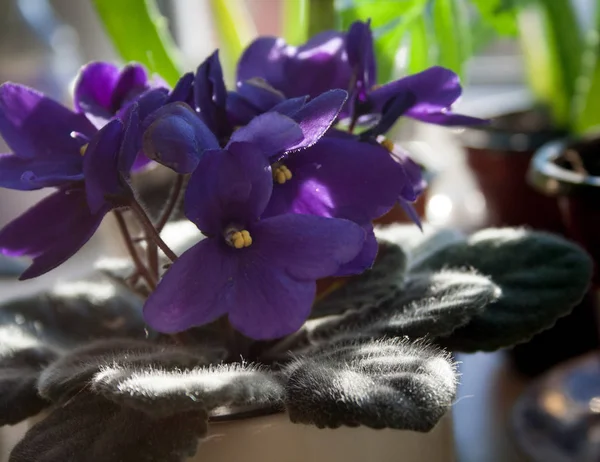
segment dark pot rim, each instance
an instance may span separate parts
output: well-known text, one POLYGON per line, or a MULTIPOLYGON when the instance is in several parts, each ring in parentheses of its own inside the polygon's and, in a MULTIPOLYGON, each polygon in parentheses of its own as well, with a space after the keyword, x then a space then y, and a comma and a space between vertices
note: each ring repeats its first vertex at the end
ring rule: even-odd
POLYGON ((282 413, 285 411, 283 405, 277 404, 276 405, 235 407, 224 407, 218 408, 209 414, 209 422, 224 422, 242 420, 282 413))
POLYGON ((573 139, 564 138, 547 143, 537 150, 530 164, 527 176, 527 179, 530 185, 540 192, 550 196, 561 196, 574 194, 578 191, 600 187, 600 176, 584 175, 562 167, 555 163, 556 161, 567 146, 573 142, 573 139))
POLYGON ((461 132, 460 137, 464 145, 468 148, 489 150, 508 155, 534 151, 538 149, 545 144, 554 140, 563 138, 569 134, 566 130, 550 127, 545 128, 533 131, 521 130, 517 125, 513 128, 509 128, 494 126, 494 120, 505 118, 534 111, 533 109, 507 113, 491 118, 491 125, 486 125, 467 127, 461 132))

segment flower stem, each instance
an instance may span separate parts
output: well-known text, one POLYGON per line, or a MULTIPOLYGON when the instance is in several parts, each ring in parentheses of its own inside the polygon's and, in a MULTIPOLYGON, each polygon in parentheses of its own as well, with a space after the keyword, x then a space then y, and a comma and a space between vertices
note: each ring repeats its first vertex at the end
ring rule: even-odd
POLYGON ((130 205, 132 210, 136 215, 140 223, 146 232, 149 239, 153 241, 173 263, 178 257, 168 246, 162 239, 154 225, 140 204, 134 200, 130 205))
POLYGON ((158 222, 156 226, 157 231, 160 233, 163 229, 166 224, 169 220, 180 198, 183 187, 184 181, 184 175, 177 175, 177 177, 170 192, 170 195, 168 199, 165 207, 162 212, 158 222))
POLYGON ((113 210, 121 233, 124 239, 125 244, 139 274, 143 277, 152 291, 156 286, 156 280, 142 261, 133 242, 133 241, 122 213, 120 210, 113 210))

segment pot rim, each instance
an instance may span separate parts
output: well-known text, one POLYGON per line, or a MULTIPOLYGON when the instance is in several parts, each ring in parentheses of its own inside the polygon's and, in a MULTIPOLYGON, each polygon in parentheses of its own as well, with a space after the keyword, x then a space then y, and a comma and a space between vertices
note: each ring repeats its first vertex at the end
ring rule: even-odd
POLYGON ((492 124, 486 125, 465 127, 463 131, 459 135, 465 147, 473 149, 479 149, 492 151, 506 155, 519 154, 536 150, 545 144, 568 135, 566 130, 549 126, 533 131, 520 130, 517 125, 514 129, 494 126, 492 121, 519 114, 526 114, 530 112, 535 112, 535 107, 527 110, 508 112, 491 118, 492 124))
POLYGON ((537 150, 531 161, 527 175, 528 183, 538 191, 550 196, 569 195, 581 190, 600 188, 600 176, 584 175, 559 166, 555 162, 563 151, 574 139, 564 138, 547 143, 537 150))

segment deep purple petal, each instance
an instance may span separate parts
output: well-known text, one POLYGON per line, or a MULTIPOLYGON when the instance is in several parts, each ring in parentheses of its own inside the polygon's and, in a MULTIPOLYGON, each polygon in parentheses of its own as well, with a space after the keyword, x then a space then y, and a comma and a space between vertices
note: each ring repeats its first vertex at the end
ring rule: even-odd
POLYGON ((409 217, 419 228, 422 232, 423 229, 420 217, 413 205, 404 199, 400 198, 398 202, 399 204, 409 217))
POLYGON ((89 206, 92 213, 97 212, 107 205, 107 196, 111 195, 118 196, 122 191, 122 182, 118 168, 120 148, 124 130, 123 123, 116 118, 101 129, 98 133, 90 142, 84 156, 85 187, 89 206))
POLYGON ((27 279, 39 276, 57 267, 76 253, 92 236, 100 224, 108 209, 101 209, 95 214, 91 213, 87 204, 85 192, 82 186, 60 190, 45 198, 9 224, 0 231, 0 252, 9 256, 25 256, 33 258, 33 264, 21 275, 20 279, 27 279))
POLYGON ((271 109, 272 112, 277 112, 286 116, 291 117, 299 111, 306 103, 308 99, 308 96, 299 97, 287 99, 281 102, 272 108, 271 109))
POLYGON ((358 225, 348 220, 321 217, 309 215, 287 214, 262 220, 253 225, 249 230, 253 239, 252 250, 259 253, 265 264, 283 269, 293 278, 301 280, 314 280, 335 274, 341 266, 353 260, 362 249, 365 241, 365 231, 358 225))
POLYGON ((235 131, 231 137, 229 144, 239 142, 246 142, 253 143, 263 154, 267 158, 279 155, 297 147, 302 144, 304 137, 301 127, 295 121, 288 117, 274 112, 269 112, 256 117, 247 125, 235 131))
POLYGON ((339 89, 335 89, 324 93, 311 100, 298 111, 292 117, 298 124, 304 136, 303 141, 288 149, 289 151, 307 148, 315 144, 329 129, 335 121, 343 106, 347 98, 347 92, 339 89))
POLYGON ((360 138, 364 139, 375 138, 379 135, 385 134, 390 130, 400 117, 406 113, 415 104, 416 100, 414 94, 407 92, 396 96, 387 102, 382 111, 381 117, 375 126, 367 130, 360 135, 360 138))
POLYGON ((445 111, 433 113, 422 112, 412 109, 406 113, 407 115, 414 119, 428 123, 446 126, 463 126, 482 125, 489 124, 491 120, 484 119, 453 113, 449 111, 445 111))
POLYGON ((129 178, 130 174, 135 163, 138 162, 138 153, 141 148, 141 124, 139 112, 139 105, 135 103, 131 106, 131 110, 127 112, 127 117, 123 120, 124 128, 123 136, 118 155, 118 172, 125 178, 129 178))
POLYGON ((193 73, 190 72, 185 74, 180 78, 175 86, 168 96, 167 104, 173 102, 184 102, 191 106, 194 104, 193 99, 193 85, 195 77, 193 73))
POLYGON ((458 75, 446 68, 435 66, 416 74, 405 77, 382 86, 370 93, 369 99, 373 106, 374 112, 381 112, 385 104, 395 96, 411 92, 415 95, 416 102, 412 109, 418 112, 436 112, 449 107, 460 97, 462 90, 458 75))
POLYGON ((214 235, 221 234, 225 227, 233 224, 243 227, 257 220, 264 210, 270 198, 273 183, 271 170, 267 158, 251 143, 233 143, 225 150, 210 150, 205 152, 190 179, 185 196, 185 214, 203 232, 214 235))
POLYGON ((388 211, 396 201, 407 181, 405 173, 400 164, 394 161, 387 150, 380 146, 346 139, 324 137, 313 147, 291 155, 283 161, 293 175, 292 179, 282 184, 274 184, 271 200, 263 216, 273 216, 285 213, 297 213, 349 219, 361 223, 371 221, 388 211))
POLYGON ((243 254, 237 272, 233 277, 234 295, 229 312, 229 319, 232 326, 248 337, 259 340, 265 340, 279 338, 297 331, 309 316, 316 293, 316 283, 312 281, 300 281, 292 277, 280 268, 271 266, 268 262, 261 260, 262 256, 255 251, 250 248, 242 250, 243 254))
POLYGON ((352 69, 348 63, 345 47, 344 33, 333 31, 325 31, 313 37, 305 44, 299 47, 287 45, 284 40, 271 37, 263 37, 256 40, 246 49, 239 61, 237 78, 238 82, 248 80, 255 77, 260 77, 264 79, 271 85, 284 93, 286 97, 310 96, 315 97, 324 92, 335 88, 348 89, 352 75, 352 69))
POLYGON ((219 145, 215 136, 191 108, 184 103, 179 102, 166 105, 152 114, 152 122, 145 131, 143 137, 143 150, 148 157, 182 174, 190 173, 194 171, 203 152, 207 149, 217 149, 219 145))
POLYGON ((259 37, 248 46, 238 61, 237 72, 237 82, 241 83, 256 78, 261 78, 282 92, 281 84, 283 79, 281 63, 285 58, 284 51, 287 45, 284 40, 274 37, 259 37))
POLYGON ((75 84, 74 93, 74 106, 77 111, 89 113, 109 120, 113 112, 112 108, 112 95, 119 79, 120 73, 119 67, 111 63, 103 62, 92 62, 82 67, 79 73, 75 84))
POLYGON ((216 50, 198 67, 195 78, 194 85, 194 90, 195 108, 204 122, 215 134, 219 140, 227 138, 231 133, 232 129, 229 124, 226 108, 227 92, 223 78, 222 68, 220 64, 218 50, 216 50))
POLYGON ((191 327, 208 323, 225 314, 231 305, 232 289, 232 276, 237 262, 236 255, 225 251, 216 239, 204 239, 183 253, 165 274, 155 290, 146 301, 143 314, 148 325, 160 332, 176 332, 185 330, 191 327))
POLYGON ((283 94, 272 87, 261 78, 256 78, 246 81, 237 83, 237 92, 228 92, 227 105, 227 110, 229 118, 235 126, 247 125, 253 118, 270 110, 284 100, 283 94))
POLYGON ((127 103, 150 88, 147 71, 141 64, 129 64, 122 69, 111 96, 110 105, 111 112, 114 114, 127 103))
POLYGON ((334 276, 341 277, 359 274, 372 267, 378 252, 378 242, 374 234, 373 227, 370 223, 362 227, 366 235, 363 246, 359 254, 351 261, 343 265, 342 264, 334 276))
POLYGON ((349 28, 346 38, 346 49, 348 57, 348 62, 354 73, 357 96, 361 101, 366 98, 367 91, 377 83, 375 57, 373 45, 373 38, 370 26, 370 21, 364 22, 360 21, 356 21, 349 28))
POLYGON ((51 159, 46 160, 36 159, 26 159, 20 158, 13 154, 0 154, 0 187, 11 189, 26 191, 40 189, 46 187, 62 186, 66 183, 83 179, 83 158, 70 157, 63 159, 51 159))
POLYGON ((79 149, 85 143, 80 139, 74 138, 71 134, 76 131, 90 138, 96 130, 83 114, 76 114, 57 102, 34 90, 18 84, 6 83, 0 86, 0 133, 6 142, 17 156, 23 158, 39 158, 43 160, 57 159, 80 156, 79 149))

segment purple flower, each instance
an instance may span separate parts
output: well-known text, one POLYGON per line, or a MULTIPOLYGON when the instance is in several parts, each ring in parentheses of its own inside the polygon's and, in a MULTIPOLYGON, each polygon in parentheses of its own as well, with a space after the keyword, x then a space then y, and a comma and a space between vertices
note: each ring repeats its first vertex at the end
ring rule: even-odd
POLYGON ((126 130, 123 123, 115 119, 102 128, 92 139, 85 150, 83 163, 84 181, 64 181, 57 191, 44 199, 0 230, 0 253, 10 256, 26 256, 32 258, 33 262, 21 276, 21 280, 39 276, 57 267, 76 253, 92 236, 99 226, 104 216, 115 207, 126 204, 132 193, 127 183, 127 177, 135 156, 135 150, 131 149, 133 137, 126 134, 135 132, 132 124, 126 130))
POLYGON ((103 126, 114 117, 121 114, 125 109, 141 95, 151 89, 159 88, 166 93, 168 89, 167 84, 159 78, 150 79, 144 67, 139 64, 129 64, 122 68, 108 62, 92 62, 82 67, 77 78, 74 91, 74 106, 77 111, 85 113, 98 128, 103 126))
MULTIPOLYGON (((251 119, 249 124, 235 131, 228 141, 228 145, 235 142, 251 142, 259 146, 266 157, 274 162, 280 157, 290 152, 303 149, 313 145, 324 135, 334 122, 346 98, 346 91, 334 90, 321 95, 304 105, 305 99, 284 101, 271 111, 251 119), (288 113, 283 115, 280 111, 288 113)), ((151 158, 180 173, 190 173, 194 171, 202 155, 206 150, 219 148, 221 143, 196 112, 184 103, 175 103, 164 106, 148 118, 150 122, 143 136, 144 152, 151 158)))
POLYGON ((238 81, 243 82, 253 78, 262 78, 289 97, 319 94, 329 89, 340 88, 348 91, 350 98, 341 116, 351 116, 352 126, 362 115, 377 114, 394 122, 398 117, 403 116, 439 125, 468 125, 486 123, 484 120, 452 113, 450 109, 462 93, 458 76, 450 70, 440 67, 433 67, 417 74, 403 78, 379 87, 377 83, 376 66, 371 29, 369 24, 358 21, 352 24, 348 33, 324 32, 314 37, 303 46, 295 47, 288 45, 281 39, 266 37, 255 40, 245 51, 238 64, 238 81), (412 103, 401 112, 387 113, 389 108, 398 106, 393 104, 396 98, 412 103))
POLYGON ((286 44, 283 39, 274 37, 262 37, 257 39, 245 50, 238 64, 237 75, 238 82, 244 82, 258 77, 263 79, 278 90, 284 93, 286 97, 317 96, 329 90, 337 88, 347 90, 352 76, 352 70, 348 62, 344 33, 332 31, 327 31, 314 36, 304 45, 297 47, 286 44))
POLYGON ((185 206, 186 215, 207 237, 180 256, 167 272, 144 306, 144 317, 150 326, 162 332, 175 332, 210 322, 227 314, 232 325, 247 336, 257 339, 269 339, 281 337, 298 330, 310 313, 316 290, 315 280, 334 274, 346 263, 354 259, 364 246, 365 232, 357 225, 349 221, 305 215, 286 214, 264 219, 259 219, 269 201, 273 186, 272 173, 268 160, 258 146, 247 142, 233 142, 224 150, 210 150, 205 152, 192 176, 186 193, 185 206))
POLYGON ((76 114, 40 93, 20 85, 6 84, 0 86, 0 132, 14 152, 0 156, 0 186, 15 189, 38 189, 49 186, 59 189, 0 230, 0 253, 11 256, 30 256, 34 263, 22 274, 21 279, 36 277, 56 267, 69 258, 92 236, 106 213, 113 208, 127 203, 132 194, 127 181, 136 153, 135 147, 139 121, 137 104, 133 105, 125 122, 114 119, 97 132, 83 114, 76 114))
POLYGON ((0 133, 13 152, 0 155, 0 187, 21 190, 32 190, 61 185, 83 179, 83 158, 81 154, 82 148, 97 131, 83 114, 77 114, 39 92, 18 84, 6 83, 0 86, 0 133))

